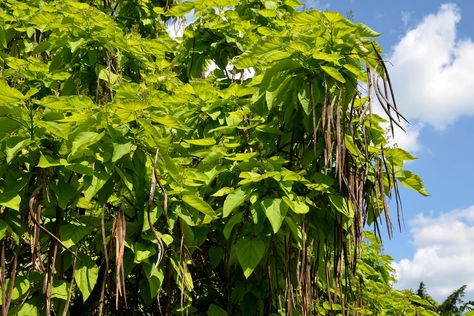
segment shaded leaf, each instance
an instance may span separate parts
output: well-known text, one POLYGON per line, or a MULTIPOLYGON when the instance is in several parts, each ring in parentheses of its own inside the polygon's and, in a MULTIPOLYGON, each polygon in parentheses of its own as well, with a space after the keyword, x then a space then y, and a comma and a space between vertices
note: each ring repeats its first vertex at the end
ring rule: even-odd
POLYGON ((233 229, 233 227, 241 222, 243 217, 243 213, 236 213, 238 214, 234 214, 226 224, 223 230, 224 237, 228 240, 229 239, 233 229))
POLYGON ((338 195, 329 195, 329 199, 332 206, 339 212, 343 214, 348 218, 353 218, 354 214, 354 210, 353 209, 346 199, 342 196, 338 195))
POLYGON ((227 316, 227 312, 222 308, 221 307, 214 304, 211 304, 208 309, 207 315, 210 316, 227 316))
POLYGON ((237 258, 242 268, 244 275, 247 279, 251 275, 258 264, 263 257, 265 250, 265 244, 262 240, 251 238, 246 236, 239 239, 235 245, 235 249, 237 258))

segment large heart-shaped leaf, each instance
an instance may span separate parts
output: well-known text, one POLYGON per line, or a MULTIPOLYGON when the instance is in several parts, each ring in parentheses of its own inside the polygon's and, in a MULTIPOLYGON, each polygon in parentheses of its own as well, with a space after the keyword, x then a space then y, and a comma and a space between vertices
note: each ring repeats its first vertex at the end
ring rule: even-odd
POLYGON ((235 248, 238 261, 242 268, 245 277, 248 278, 253 272, 262 258, 264 254, 265 250, 265 243, 261 240, 248 237, 241 237, 235 245, 235 248))

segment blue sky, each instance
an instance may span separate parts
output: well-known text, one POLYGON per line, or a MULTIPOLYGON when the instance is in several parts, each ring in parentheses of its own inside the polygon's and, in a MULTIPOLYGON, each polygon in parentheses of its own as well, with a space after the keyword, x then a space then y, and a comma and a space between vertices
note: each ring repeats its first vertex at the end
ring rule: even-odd
POLYGON ((399 105, 411 123, 407 128, 408 134, 397 133, 395 141, 403 148, 407 148, 420 158, 406 167, 422 177, 431 196, 423 197, 408 190, 402 190, 403 209, 405 227, 402 232, 395 233, 393 240, 384 239, 385 251, 395 258, 394 264, 399 280, 397 287, 416 289, 420 281, 424 281, 431 295, 441 301, 452 291, 464 284, 468 285, 466 299, 474 299, 474 139, 474 18, 474 1, 401 0, 395 1, 363 0, 329 1, 308 0, 305 4, 314 8, 340 12, 345 16, 350 10, 354 21, 364 23, 382 34, 378 39, 384 52, 384 58, 390 61, 390 67, 399 105))

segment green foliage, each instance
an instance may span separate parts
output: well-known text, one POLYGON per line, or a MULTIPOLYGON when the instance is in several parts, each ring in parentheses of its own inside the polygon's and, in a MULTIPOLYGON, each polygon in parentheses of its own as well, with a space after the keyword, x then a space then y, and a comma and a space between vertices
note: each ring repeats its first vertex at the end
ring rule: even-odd
POLYGON ((363 315, 440 315, 435 312, 436 304, 433 300, 428 299, 419 293, 414 293, 410 290, 399 291, 392 288, 392 283, 396 281, 393 276, 393 269, 391 266, 392 259, 390 256, 383 254, 380 241, 373 233, 365 232, 366 242, 363 246, 362 255, 359 263, 357 267, 355 288, 359 289, 363 309, 357 307, 353 309, 356 311, 364 310, 363 315))
POLYGON ((393 193, 398 200, 398 182, 426 195, 421 179, 403 168, 404 162, 415 157, 387 143, 382 118, 372 113, 371 88, 377 93, 392 125, 398 113, 390 93, 377 83, 388 79, 372 30, 332 12, 296 11, 300 3, 294 0, 192 1, 68 1, 6 0, 0 4, 0 220, 2 275, 2 308, 5 314, 114 314, 118 313, 163 314, 181 313, 218 315, 235 314, 335 314, 350 311, 405 311, 408 294, 389 291, 390 271, 387 258, 380 255, 375 242, 363 247, 363 232, 366 224, 378 226, 382 215, 391 229, 387 200, 393 193), (165 25, 193 11, 195 21, 186 27, 182 38, 170 39, 165 25), (357 90, 360 82, 370 88, 368 97, 357 90), (245 79, 250 66, 256 75, 245 79), (205 72, 211 63, 217 66, 211 73, 205 72), (401 298, 390 306, 390 296, 401 298), (380 303, 373 297, 385 295, 380 303))
POLYGON ((437 308, 437 312, 441 315, 451 316, 460 315, 467 315, 471 314, 474 309, 474 301, 464 302, 462 298, 465 294, 466 287, 468 286, 464 285, 459 288, 453 291, 437 308))

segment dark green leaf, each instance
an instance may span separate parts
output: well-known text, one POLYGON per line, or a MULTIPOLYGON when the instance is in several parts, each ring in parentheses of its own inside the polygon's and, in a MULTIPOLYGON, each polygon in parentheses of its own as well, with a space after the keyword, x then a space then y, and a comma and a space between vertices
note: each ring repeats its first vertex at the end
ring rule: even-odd
POLYGON ((223 231, 224 237, 227 239, 229 239, 233 229, 233 227, 241 222, 243 217, 243 213, 239 213, 241 212, 238 213, 233 215, 226 224, 223 231))
POLYGON ((235 245, 235 249, 238 261, 242 268, 245 277, 248 278, 253 272, 262 258, 265 252, 265 243, 261 240, 256 239, 244 236, 240 238, 235 245))
POLYGON ((222 308, 214 304, 211 304, 208 309, 207 315, 210 316, 227 316, 227 312, 222 308))

